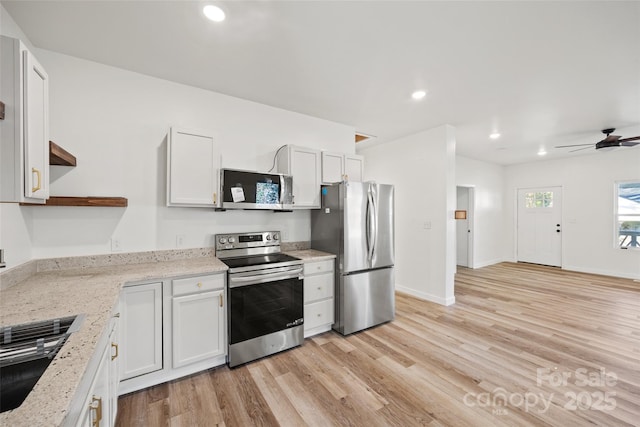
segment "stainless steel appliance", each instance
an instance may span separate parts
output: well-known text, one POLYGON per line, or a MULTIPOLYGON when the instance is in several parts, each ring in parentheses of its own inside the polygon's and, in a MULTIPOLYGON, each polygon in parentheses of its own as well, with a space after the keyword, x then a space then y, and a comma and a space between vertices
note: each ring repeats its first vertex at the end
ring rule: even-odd
POLYGON ((293 206, 293 180, 291 175, 263 173, 231 169, 221 169, 221 178, 222 209, 256 209, 279 210, 291 210, 293 206))
POLYGON ((333 329, 345 335, 391 320, 395 317, 394 275, 394 186, 374 183, 344 182, 321 187, 322 209, 312 211, 311 222, 311 248, 337 254, 335 302, 335 321, 333 329))
POLYGON ((229 267, 227 284, 228 298, 228 334, 229 338, 228 357, 228 366, 233 367, 278 352, 300 345, 303 341, 303 261, 280 252, 280 233, 276 231, 264 232, 216 235, 216 256, 229 267))

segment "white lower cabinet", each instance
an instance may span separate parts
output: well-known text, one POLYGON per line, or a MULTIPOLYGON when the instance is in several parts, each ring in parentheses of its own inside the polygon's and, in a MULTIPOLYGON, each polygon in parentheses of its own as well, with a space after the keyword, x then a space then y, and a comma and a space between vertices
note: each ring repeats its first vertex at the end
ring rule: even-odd
MULTIPOLYGON (((81 407, 77 425, 83 427, 113 427, 116 421, 119 377, 119 346, 117 341, 118 337, 118 320, 115 316, 110 324, 110 332, 107 342, 95 356, 99 358, 96 370, 88 369, 88 378, 82 379, 90 381, 90 387, 84 398, 84 402, 81 407)), ((74 425, 66 421, 64 425, 74 425)), ((70 414, 74 413, 73 409, 70 414)), ((94 364, 90 363, 90 367, 94 364)))
POLYGON ((309 262, 304 263, 304 334, 305 338, 330 330, 334 320, 334 267, 335 259, 321 261, 309 262))
POLYGON ((123 363, 127 364, 123 369, 123 374, 119 389, 121 395, 162 383, 226 363, 226 272, 214 274, 174 279, 161 282, 127 286, 124 290, 123 329, 128 335, 129 339, 123 341, 123 363), (136 344, 129 341, 137 336, 140 341, 136 344))
POLYGON ((215 291, 201 292, 188 295, 173 297, 172 305, 173 315, 172 327, 173 339, 173 368, 178 368, 218 356, 225 355, 225 342, 224 288, 215 291))
POLYGON ((124 287, 123 291, 122 308, 122 326, 121 339, 123 350, 122 370, 121 379, 125 380, 163 369, 163 351, 162 328, 163 312, 162 308, 163 282, 156 282, 124 287))

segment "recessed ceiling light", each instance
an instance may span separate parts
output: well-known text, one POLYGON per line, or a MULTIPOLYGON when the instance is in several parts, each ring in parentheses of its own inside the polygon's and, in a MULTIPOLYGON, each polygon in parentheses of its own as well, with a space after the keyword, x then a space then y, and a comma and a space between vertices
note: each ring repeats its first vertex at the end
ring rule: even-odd
POLYGON ((540 149, 537 154, 540 156, 543 156, 547 154, 546 150, 544 149, 540 149))
POLYGON ((426 91, 420 90, 412 93, 412 98, 416 100, 419 100, 425 97, 426 95, 426 91))
POLYGON ((498 139, 501 135, 500 133, 496 132, 492 133, 488 136, 492 139, 498 139))
POLYGON ((216 6, 212 5, 208 5, 203 8, 203 12, 206 17, 211 20, 215 22, 220 22, 224 20, 225 19, 225 15, 224 11, 220 8, 216 6))

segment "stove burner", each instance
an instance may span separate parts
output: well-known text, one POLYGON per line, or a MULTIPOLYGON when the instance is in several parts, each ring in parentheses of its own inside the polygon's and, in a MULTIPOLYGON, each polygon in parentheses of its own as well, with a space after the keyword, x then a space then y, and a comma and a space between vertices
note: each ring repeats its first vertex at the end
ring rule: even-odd
POLYGON ((231 269, 246 267, 251 267, 261 265, 268 265, 278 263, 293 261, 297 261, 300 259, 281 253, 274 253, 276 254, 260 255, 224 259, 220 260, 227 265, 231 269))

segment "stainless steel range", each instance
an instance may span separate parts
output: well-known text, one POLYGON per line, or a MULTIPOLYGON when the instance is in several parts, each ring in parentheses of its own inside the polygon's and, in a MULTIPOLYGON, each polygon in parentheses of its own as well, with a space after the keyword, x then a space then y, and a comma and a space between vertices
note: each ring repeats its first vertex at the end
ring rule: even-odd
POLYGON ((228 365, 232 367, 300 345, 303 341, 303 261, 282 253, 280 247, 280 233, 276 231, 264 232, 216 235, 216 256, 229 267, 227 284, 228 294, 228 333, 229 338, 228 365))

